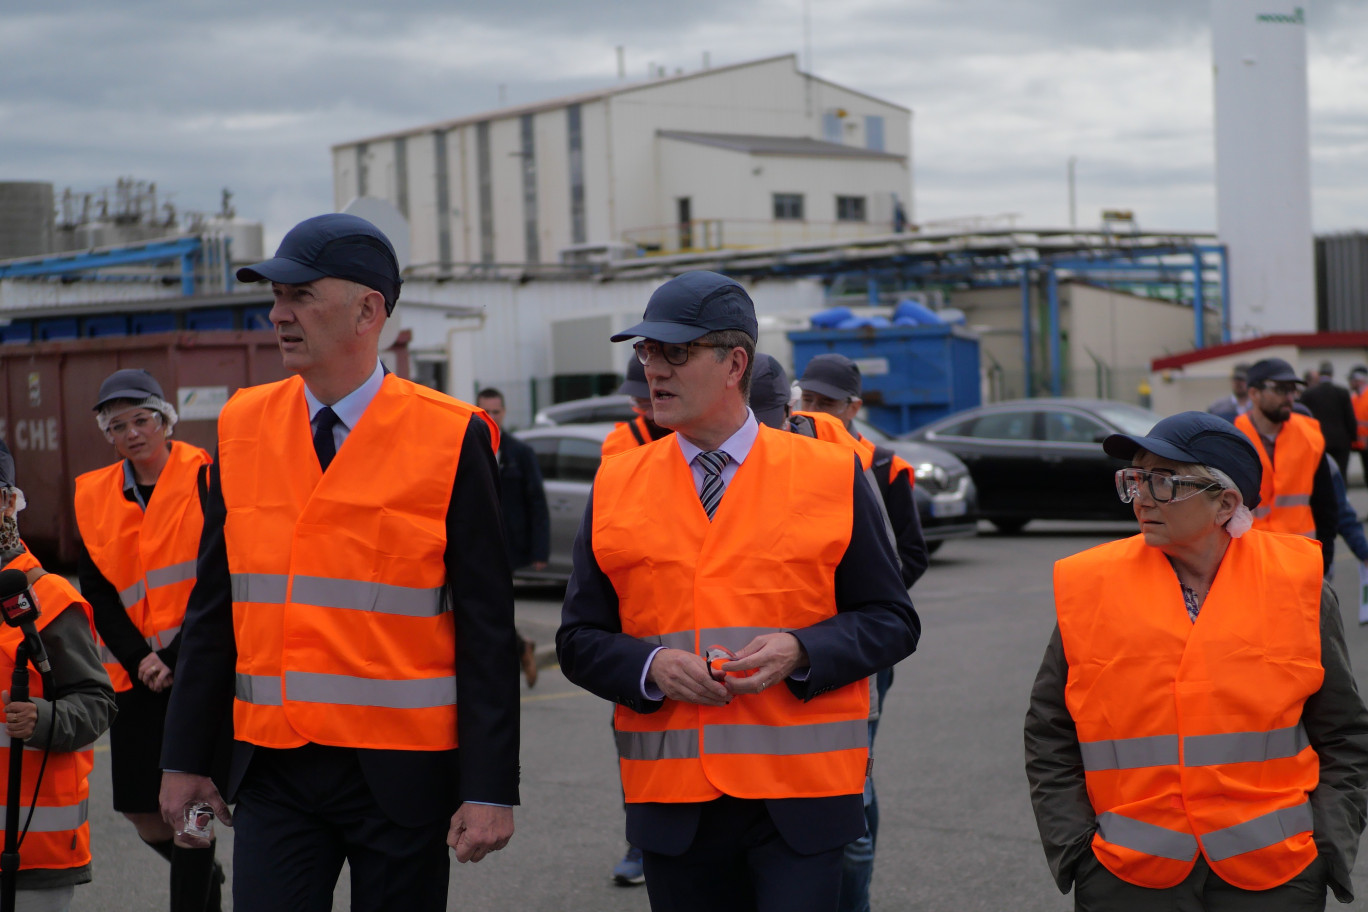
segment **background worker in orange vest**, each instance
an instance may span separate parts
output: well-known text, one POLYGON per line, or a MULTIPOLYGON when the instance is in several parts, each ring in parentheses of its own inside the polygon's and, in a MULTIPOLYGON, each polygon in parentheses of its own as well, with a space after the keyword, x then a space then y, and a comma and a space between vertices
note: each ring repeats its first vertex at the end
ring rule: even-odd
POLYGON ((1356 365, 1350 372, 1348 378, 1356 421, 1356 434, 1352 448, 1358 451, 1364 472, 1365 483, 1368 483, 1368 366, 1356 365))
POLYGON ((47 574, 20 540, 17 514, 26 506, 23 494, 16 484, 15 465, 8 447, 0 440, 0 570, 23 570, 42 614, 35 623, 51 666, 52 691, 47 691, 34 663, 30 662, 30 700, 11 702, 9 688, 22 630, 6 625, 0 626, 0 675, 5 725, 0 751, 0 768, 8 769, 9 751, 16 740, 27 740, 20 796, 2 796, 4 801, 22 801, 20 824, 22 829, 45 760, 31 825, 23 839, 17 883, 17 909, 64 910, 70 907, 75 885, 92 882, 88 816, 89 802, 88 776, 93 764, 93 743, 107 730, 116 710, 113 692, 95 644, 89 605, 61 575, 47 574))
POLYGON ((222 873, 214 858, 214 849, 173 846, 174 831, 159 814, 162 737, 185 609, 194 580, 203 515, 202 490, 207 490, 208 452, 183 442, 170 440, 178 415, 154 377, 143 369, 121 369, 102 382, 94 408, 98 425, 121 459, 110 465, 76 478, 75 513, 82 540, 78 554, 78 577, 83 595, 91 605, 119 711, 109 732, 113 806, 133 823, 141 839, 170 862, 170 907, 173 912, 219 910, 222 873))
POLYGON ((652 416, 650 395, 641 364, 634 357, 627 366, 624 381, 616 392, 631 397, 632 408, 638 416, 631 421, 617 424, 604 439, 601 452, 604 457, 623 452, 669 435, 671 431, 654 423, 652 416))
POLYGON ((627 840, 643 849, 647 887, 654 910, 734 909, 835 910, 839 893, 842 847, 864 832, 862 788, 867 772, 868 675, 907 656, 921 632, 861 466, 848 450, 759 425, 747 405, 757 327, 752 301, 740 285, 719 273, 689 271, 655 290, 640 324, 613 336, 614 342, 634 338, 650 386, 655 420, 676 434, 603 462, 578 536, 557 647, 566 678, 617 704, 615 723, 627 809, 627 840))
POLYGON ((377 354, 382 326, 397 302, 401 281, 393 246, 373 224, 350 214, 311 217, 286 234, 274 259, 237 271, 239 281, 270 281, 275 302, 270 315, 290 379, 239 390, 221 412, 196 586, 187 609, 163 752, 162 812, 168 822, 182 822, 187 808, 205 801, 226 824, 235 824, 233 907, 271 912, 328 908, 344 860, 350 867, 353 910, 445 910, 451 845, 458 861, 478 861, 510 840, 518 794, 518 700, 511 575, 500 529, 495 427, 479 409, 386 372, 377 354), (207 745, 231 705, 235 743, 224 797, 209 780, 207 745), (238 800, 232 818, 223 797, 238 800))
POLYGON ((1300 912, 1325 908, 1327 884, 1341 902, 1352 901, 1351 871, 1363 826, 1368 773, 1368 717, 1349 664, 1338 602, 1322 577, 1317 545, 1305 538, 1253 530, 1250 508, 1260 505, 1261 461, 1247 439, 1221 418, 1189 411, 1159 421, 1146 437, 1113 435, 1102 443, 1108 455, 1133 462, 1116 474, 1118 495, 1132 505, 1141 534, 1091 549, 1055 564, 1056 624, 1035 682, 1025 725, 1026 769, 1045 855, 1061 893, 1074 886, 1076 909, 1124 912, 1158 909, 1300 912))
POLYGON ((1337 504, 1319 423, 1313 417, 1293 412, 1303 381, 1286 361, 1272 357, 1253 364, 1248 373, 1251 408, 1234 422, 1253 444, 1263 466, 1260 504, 1254 511, 1254 527, 1265 531, 1287 532, 1313 537, 1324 543, 1332 543, 1337 533, 1337 504))
MULTIPOLYGON (((852 423, 862 407, 862 376, 854 360, 837 353, 815 355, 807 364, 798 382, 801 392, 800 406, 805 411, 823 412, 839 419, 872 456, 874 477, 879 486, 896 541, 903 581, 910 588, 929 566, 929 557, 913 495, 914 472, 911 465, 891 451, 877 446, 855 430, 852 423)), ((846 847, 845 870, 842 886, 841 912, 869 912, 869 890, 876 848, 879 814, 873 776, 867 786, 866 807, 867 834, 846 847)), ((893 668, 879 670, 876 687, 877 713, 870 721, 870 741, 872 750, 885 697, 893 681, 893 668)))

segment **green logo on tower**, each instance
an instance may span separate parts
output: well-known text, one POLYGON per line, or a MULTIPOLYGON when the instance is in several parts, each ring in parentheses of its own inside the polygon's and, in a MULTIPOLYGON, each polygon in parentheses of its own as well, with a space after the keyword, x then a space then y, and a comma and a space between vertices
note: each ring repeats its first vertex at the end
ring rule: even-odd
POLYGON ((1263 23, 1305 25, 1304 11, 1302 7, 1296 7, 1291 14, 1283 13, 1271 13, 1257 14, 1256 21, 1263 23))

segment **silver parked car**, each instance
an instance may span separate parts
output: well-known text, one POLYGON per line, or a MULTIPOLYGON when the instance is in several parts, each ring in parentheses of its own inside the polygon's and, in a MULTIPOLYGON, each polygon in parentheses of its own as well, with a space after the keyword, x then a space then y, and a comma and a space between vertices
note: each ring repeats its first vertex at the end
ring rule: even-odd
MULTIPOLYGON (((547 571, 518 571, 519 579, 565 579, 571 570, 571 548, 588 500, 590 487, 600 462, 602 442, 617 421, 626 421, 634 416, 626 396, 607 396, 562 403, 539 412, 534 427, 514 434, 535 450, 543 477, 550 514, 550 555, 547 571)), ((877 429, 857 419, 856 430, 876 443, 890 447, 913 466, 915 474, 914 494, 929 551, 934 553, 946 539, 977 535, 977 492, 967 467, 950 453, 929 445, 893 439, 877 429)))

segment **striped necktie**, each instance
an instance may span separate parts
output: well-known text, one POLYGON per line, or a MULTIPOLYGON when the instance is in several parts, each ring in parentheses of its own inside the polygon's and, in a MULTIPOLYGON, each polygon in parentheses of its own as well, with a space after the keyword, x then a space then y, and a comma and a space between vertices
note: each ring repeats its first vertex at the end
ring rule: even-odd
POLYGON ((695 458, 704 471, 704 476, 699 496, 703 507, 711 522, 726 488, 720 475, 730 458, 726 452, 718 450, 699 453, 695 458))

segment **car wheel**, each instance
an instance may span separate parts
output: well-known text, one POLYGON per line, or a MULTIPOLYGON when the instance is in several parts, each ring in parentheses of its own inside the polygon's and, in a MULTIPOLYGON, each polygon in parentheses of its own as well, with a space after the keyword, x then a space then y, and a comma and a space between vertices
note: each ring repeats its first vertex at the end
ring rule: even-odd
POLYGON ((928 555, 934 555, 941 547, 945 543, 942 541, 934 541, 930 542, 926 542, 926 550, 928 555))
POLYGON ((1007 517, 990 517, 989 520, 1001 534, 1008 535, 1014 535, 1021 532, 1022 530, 1030 520, 1029 518, 1007 517))

